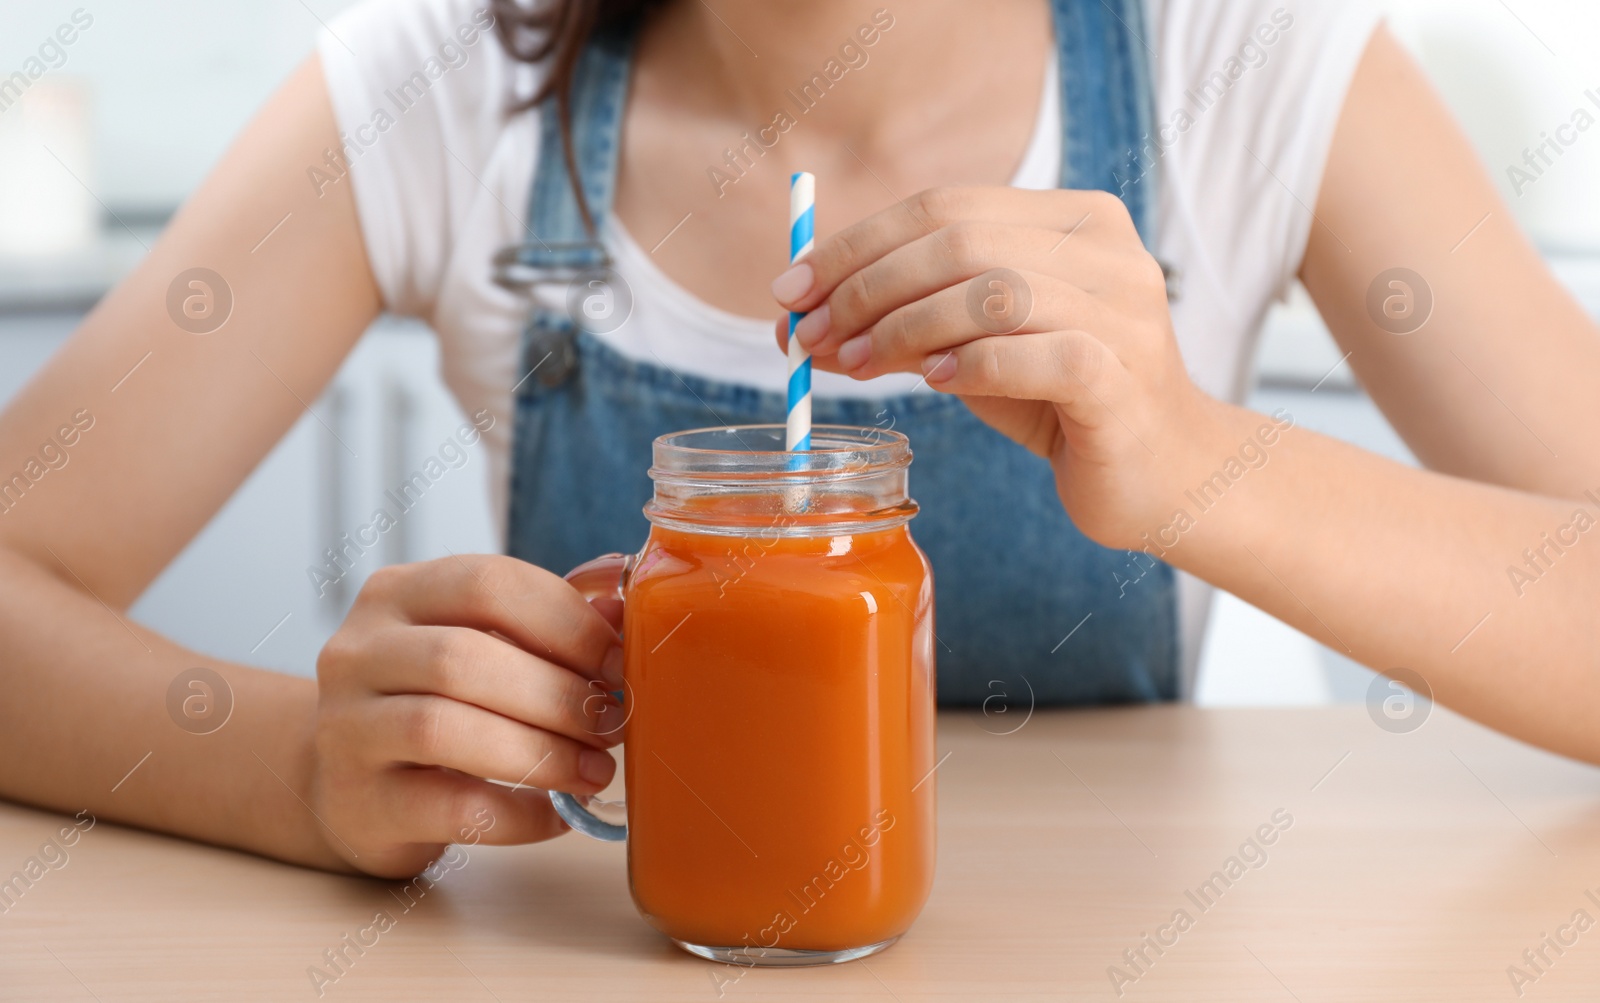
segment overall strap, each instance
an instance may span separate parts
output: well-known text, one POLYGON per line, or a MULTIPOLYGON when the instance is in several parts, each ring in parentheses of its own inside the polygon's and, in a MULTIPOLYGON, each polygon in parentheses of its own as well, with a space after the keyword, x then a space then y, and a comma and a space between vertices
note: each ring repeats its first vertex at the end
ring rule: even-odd
MULTIPOLYGON (((567 284, 584 273, 608 269, 611 260, 599 237, 611 208, 615 187, 622 120, 631 69, 633 35, 631 29, 597 33, 585 47, 576 66, 570 95, 572 156, 593 228, 586 227, 569 171, 557 102, 553 93, 539 105, 540 137, 525 225, 529 239, 500 251, 494 256, 495 280, 510 288, 527 289, 543 283, 567 284)), ((573 341, 577 325, 568 313, 545 306, 535 299, 524 340, 523 374, 537 373, 536 379, 525 383, 528 391, 557 386, 569 376, 577 361, 573 341)))
POLYGON ((1063 144, 1059 187, 1084 190, 1095 189, 1116 194, 1123 200, 1147 248, 1154 248, 1156 187, 1153 180, 1154 161, 1144 149, 1152 143, 1154 114, 1153 79, 1142 0, 1052 0, 1058 50, 1063 144))

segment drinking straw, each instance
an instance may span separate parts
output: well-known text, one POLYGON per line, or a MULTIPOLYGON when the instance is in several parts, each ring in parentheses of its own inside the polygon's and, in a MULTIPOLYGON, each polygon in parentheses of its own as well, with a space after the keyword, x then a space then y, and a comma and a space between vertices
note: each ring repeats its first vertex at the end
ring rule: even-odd
MULTIPOLYGON (((807 451, 811 449, 811 361, 809 353, 794 336, 795 327, 805 313, 790 312, 787 348, 788 367, 786 449, 793 451, 807 451)), ((791 175, 790 208, 790 247, 792 264, 804 257, 814 247, 814 174, 798 172, 791 175)))

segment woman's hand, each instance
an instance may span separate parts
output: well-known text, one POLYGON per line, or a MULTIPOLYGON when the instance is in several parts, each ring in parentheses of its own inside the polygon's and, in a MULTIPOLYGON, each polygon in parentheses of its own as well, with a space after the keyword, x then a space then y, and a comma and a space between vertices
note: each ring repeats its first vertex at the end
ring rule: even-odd
POLYGON ((439 856, 449 842, 522 843, 547 839, 565 830, 543 790, 515 790, 487 779, 591 795, 611 781, 616 763, 604 749, 622 740, 623 710, 608 693, 621 687, 622 651, 616 630, 564 580, 535 566, 504 556, 469 556, 380 569, 369 578, 340 629, 324 647, 318 661, 319 698, 312 805, 331 847, 354 867, 377 876, 408 877, 439 856))
POLYGON ((1173 334, 1161 267, 1146 251, 1121 200, 1105 192, 974 188, 926 191, 818 242, 811 255, 773 283, 774 296, 788 309, 811 311, 795 331, 817 367, 865 379, 892 372, 923 373, 932 389, 959 395, 981 419, 1052 463, 1063 504, 1081 531, 1106 546, 1137 547, 1139 534, 1167 520, 1198 445, 1220 435, 1216 407, 1187 377, 1173 334))

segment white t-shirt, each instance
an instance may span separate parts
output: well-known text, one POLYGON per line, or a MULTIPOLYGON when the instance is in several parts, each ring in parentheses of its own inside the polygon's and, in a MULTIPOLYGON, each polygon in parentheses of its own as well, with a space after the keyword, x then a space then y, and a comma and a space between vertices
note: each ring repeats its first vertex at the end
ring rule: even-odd
MULTIPOLYGON (((427 320, 440 338, 442 377, 468 414, 485 408, 502 418, 483 437, 497 510, 504 520, 509 485, 512 386, 521 377, 520 332, 530 304, 493 282, 489 260, 497 249, 526 238, 524 221, 539 141, 537 110, 506 117, 504 109, 534 92, 542 69, 512 60, 493 36, 482 0, 368 0, 342 13, 320 39, 319 53, 350 166, 348 177, 318 176, 316 184, 352 184, 370 263, 388 311, 427 320)), ((1180 268, 1182 291, 1171 313, 1183 357, 1196 385, 1218 398, 1238 402, 1248 391, 1255 339, 1266 312, 1296 275, 1305 249, 1325 161, 1346 91, 1379 15, 1365 3, 1316 0, 1147 0, 1147 44, 1155 53, 1159 158, 1158 257, 1180 268)), ((772 319, 736 316, 708 305, 668 278, 612 215, 602 235, 633 298, 633 314, 620 329, 598 337, 626 356, 719 380, 782 391, 786 375, 772 338, 772 319)), ((1051 59, 1031 142, 1011 184, 1030 189, 1056 188, 1062 147, 1057 69, 1051 59)), ((1210 597, 1207 585, 1180 574, 1179 593, 1185 692, 1192 682, 1210 597)), ((911 391, 920 381, 904 373, 863 382, 820 371, 814 378, 815 396, 882 397, 911 391)))

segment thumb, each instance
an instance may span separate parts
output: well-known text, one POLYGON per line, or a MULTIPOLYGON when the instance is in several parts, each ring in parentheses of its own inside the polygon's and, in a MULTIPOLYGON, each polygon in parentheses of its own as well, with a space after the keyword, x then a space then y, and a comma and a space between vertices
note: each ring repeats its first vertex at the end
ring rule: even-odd
POLYGON ((1128 395, 1132 378, 1118 357, 1100 340, 1084 331, 1058 331, 1026 334, 989 336, 929 357, 923 368, 930 386, 947 393, 1044 401, 1055 404, 1065 420, 1090 431, 1121 423, 1116 410, 1128 395))

